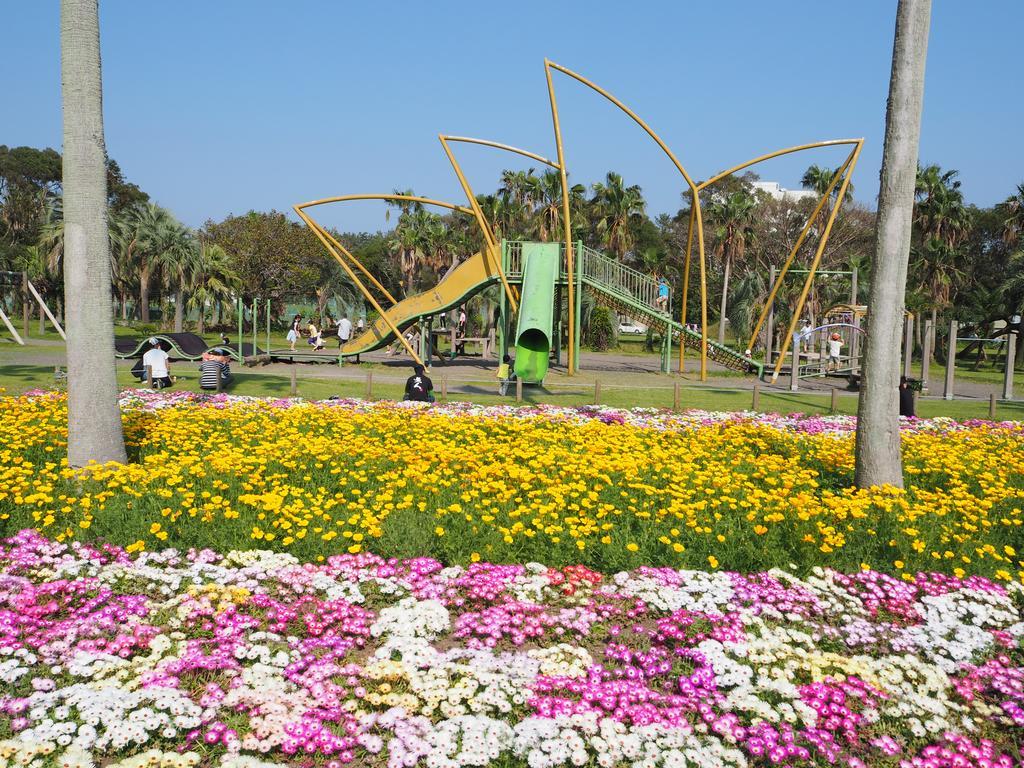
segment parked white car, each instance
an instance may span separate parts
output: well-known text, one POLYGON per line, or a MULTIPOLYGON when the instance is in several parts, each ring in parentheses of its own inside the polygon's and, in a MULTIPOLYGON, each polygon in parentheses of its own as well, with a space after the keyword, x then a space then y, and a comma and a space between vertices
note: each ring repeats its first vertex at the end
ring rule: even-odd
POLYGON ((644 325, 623 317, 620 321, 618 329, 618 334, 633 335, 646 335, 648 328, 644 325))

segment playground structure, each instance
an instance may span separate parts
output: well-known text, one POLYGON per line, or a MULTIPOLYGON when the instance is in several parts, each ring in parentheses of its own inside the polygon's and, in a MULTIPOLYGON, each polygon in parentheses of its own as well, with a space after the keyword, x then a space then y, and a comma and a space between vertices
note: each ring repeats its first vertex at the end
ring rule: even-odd
MULTIPOLYGON (((0 273, 0 289, 13 287, 21 293, 23 312, 23 331, 27 337, 29 331, 30 309, 31 302, 37 303, 39 310, 39 323, 40 335, 45 331, 44 316, 48 319, 60 336, 66 341, 65 331, 25 272, 15 272, 5 271, 0 273)), ((4 310, 2 302, 0 302, 0 319, 17 344, 24 346, 25 342, 4 310)))
POLYGON ((232 359, 241 362, 268 354, 271 346, 271 300, 253 299, 251 307, 252 335, 249 343, 244 333, 245 311, 248 307, 239 299, 235 300, 238 320, 236 341, 227 340, 211 346, 201 336, 191 333, 157 333, 142 339, 126 337, 115 338, 115 356, 121 359, 140 358, 150 346, 149 339, 156 338, 160 343, 161 348, 174 359, 195 361, 201 359, 205 353, 215 350, 225 350, 232 359), (261 304, 265 310, 265 349, 258 347, 258 320, 261 304))
MULTIPOLYGON (((701 381, 706 379, 709 358, 732 368, 762 374, 762 366, 745 355, 710 341, 707 336, 707 291, 704 226, 699 192, 729 176, 770 159, 814 148, 849 145, 851 149, 812 213, 782 267, 754 329, 748 348, 752 348, 786 275, 819 218, 826 219, 782 348, 789 348, 809 290, 863 144, 863 139, 840 139, 800 145, 764 154, 721 172, 698 185, 666 144, 636 113, 604 89, 572 71, 546 59, 544 63, 557 155, 554 161, 532 152, 489 140, 440 134, 439 139, 465 194, 469 207, 424 197, 395 194, 352 194, 320 199, 292 206, 298 215, 314 233, 377 313, 377 319, 341 350, 343 355, 358 354, 397 340, 418 363, 433 334, 421 332, 421 350, 416 351, 402 333, 414 324, 429 326, 432 317, 460 304, 487 286, 500 282, 502 289, 502 313, 499 331, 499 357, 509 348, 508 323, 512 314, 520 315, 515 340, 517 373, 526 381, 541 381, 548 368, 537 361, 545 349, 556 350, 551 341, 561 339, 557 313, 543 308, 563 288, 567 298, 567 374, 571 376, 579 370, 579 295, 585 288, 623 315, 663 330, 663 371, 669 372, 672 339, 680 339, 679 372, 683 372, 686 347, 698 349, 701 381), (552 73, 562 73, 603 96, 640 126, 665 154, 682 177, 690 193, 690 216, 682 276, 680 321, 655 306, 657 285, 654 280, 572 240, 566 161, 552 73), (470 214, 477 222, 483 238, 483 250, 463 261, 435 288, 398 302, 340 242, 310 216, 309 208, 354 200, 387 200, 415 202, 470 214), (518 270, 514 270, 509 243, 499 242, 485 217, 450 145, 459 142, 499 149, 543 163, 559 172, 562 190, 561 222, 564 236, 557 271, 550 266, 554 253, 550 243, 520 243, 518 270), (686 312, 694 254, 697 259, 701 310, 698 332, 688 328, 686 312)), ((783 361, 781 354, 772 375, 776 380, 783 361)))

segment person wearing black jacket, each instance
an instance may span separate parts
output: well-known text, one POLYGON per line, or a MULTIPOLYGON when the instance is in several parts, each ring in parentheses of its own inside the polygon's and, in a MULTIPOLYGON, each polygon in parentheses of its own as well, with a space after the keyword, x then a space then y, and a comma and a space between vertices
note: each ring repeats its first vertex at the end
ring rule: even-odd
POLYGON ((417 363, 414 367, 414 374, 407 379, 404 398, 406 400, 424 402, 433 402, 434 400, 432 380, 425 375, 423 366, 417 363))
POLYGON ((915 411, 914 394, 907 376, 901 376, 899 387, 899 416, 916 417, 915 411))

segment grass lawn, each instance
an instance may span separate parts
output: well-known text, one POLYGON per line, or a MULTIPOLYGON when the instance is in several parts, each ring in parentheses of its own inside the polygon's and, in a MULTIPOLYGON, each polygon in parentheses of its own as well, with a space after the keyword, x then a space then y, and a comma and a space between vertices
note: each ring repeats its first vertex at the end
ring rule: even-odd
MULTIPOLYGON (((373 372, 372 399, 400 399, 404 388, 400 376, 381 366, 363 364, 358 367, 358 378, 327 378, 303 371, 297 377, 297 395, 307 399, 326 399, 332 396, 366 397, 365 373, 373 372)), ((672 408, 674 395, 672 379, 652 374, 648 386, 622 386, 602 380, 600 404, 626 408, 639 407, 672 408)), ((731 411, 751 409, 751 390, 718 386, 684 385, 681 389, 681 407, 731 411)), ((822 414, 830 412, 831 398, 829 394, 796 393, 762 390, 759 410, 765 412, 822 414)), ((228 391, 233 394, 267 397, 289 397, 291 386, 289 377, 254 369, 236 368, 233 381, 228 391)), ((590 383, 560 383, 524 387, 524 402, 575 406, 594 403, 594 386, 590 383)), ((0 363, 0 386, 10 395, 36 388, 51 389, 55 386, 53 368, 45 365, 0 363)), ((946 401, 940 398, 923 398, 918 401, 918 414, 923 417, 947 416, 959 419, 988 418, 988 402, 979 400, 946 401)), ((488 404, 514 403, 514 392, 501 399, 497 394, 495 382, 489 378, 476 381, 451 381, 448 388, 448 399, 488 404)), ((179 379, 176 389, 198 390, 198 372, 192 365, 179 363, 172 369, 179 379)), ((997 419, 1024 419, 1024 402, 999 402, 997 419)), ((842 393, 838 399, 838 413, 856 414, 857 398, 851 393, 842 393)), ((138 387, 138 382, 121 366, 118 370, 118 382, 123 387, 138 387)), ((442 375, 435 373, 433 378, 438 398, 442 399, 441 389, 442 375)))

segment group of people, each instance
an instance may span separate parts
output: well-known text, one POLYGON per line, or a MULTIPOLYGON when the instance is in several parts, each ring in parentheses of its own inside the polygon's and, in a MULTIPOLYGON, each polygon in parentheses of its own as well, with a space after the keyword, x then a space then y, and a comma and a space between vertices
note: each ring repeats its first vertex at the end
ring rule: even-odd
MULTIPOLYGON (((163 349, 159 339, 153 337, 148 340, 149 348, 141 358, 141 364, 132 370, 139 379, 148 379, 154 389, 170 388, 176 381, 176 377, 171 375, 169 354, 163 349)), ((231 379, 230 362, 231 356, 226 348, 214 348, 203 352, 199 366, 199 387, 204 390, 217 390, 226 386, 231 379)))
MULTIPOLYGON (((286 337, 292 352, 296 351, 296 344, 305 333, 309 345, 313 347, 314 351, 319 351, 325 349, 324 338, 326 328, 318 328, 314 318, 310 317, 303 331, 303 317, 296 313, 286 337)), ((343 347, 352 337, 354 331, 358 334, 362 333, 365 327, 365 320, 360 316, 354 325, 345 313, 338 322, 336 333, 339 343, 339 348, 343 347)), ((330 323, 330 317, 326 321, 330 323)))

